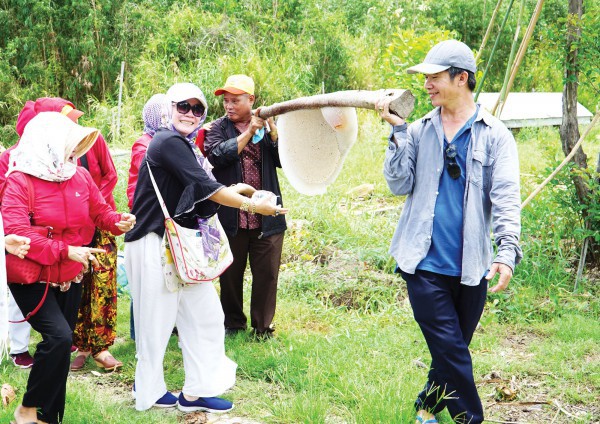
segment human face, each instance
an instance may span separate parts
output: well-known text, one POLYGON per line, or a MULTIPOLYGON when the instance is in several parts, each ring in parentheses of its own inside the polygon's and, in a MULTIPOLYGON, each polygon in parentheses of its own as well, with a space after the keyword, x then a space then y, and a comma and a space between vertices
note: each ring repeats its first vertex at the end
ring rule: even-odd
POLYGON ((433 107, 442 106, 453 106, 457 101, 461 101, 462 97, 460 95, 460 82, 466 74, 458 75, 452 80, 448 71, 443 71, 435 74, 426 74, 424 86, 431 102, 433 107))
MULTIPOLYGON (((191 109, 185 114, 178 112, 177 108, 176 103, 172 103, 172 122, 174 129, 184 136, 187 136, 193 132, 199 125, 201 117, 198 117, 194 115, 191 109)), ((186 102, 193 106, 201 103, 198 99, 194 98, 186 99, 186 102)))
POLYGON ((241 94, 237 95, 226 92, 224 93, 223 102, 224 108, 228 118, 234 123, 241 122, 246 122, 250 121, 252 108, 255 99, 254 95, 246 94, 241 94))

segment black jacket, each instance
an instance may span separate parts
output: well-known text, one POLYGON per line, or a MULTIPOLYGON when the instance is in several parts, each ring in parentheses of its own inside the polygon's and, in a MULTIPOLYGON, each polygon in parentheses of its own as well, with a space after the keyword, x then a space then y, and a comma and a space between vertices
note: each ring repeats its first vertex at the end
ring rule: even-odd
POLYGON ((165 231, 164 224, 165 218, 150 178, 146 161, 150 163, 152 172, 170 215, 181 225, 188 228, 195 228, 197 217, 209 217, 215 214, 219 205, 208 198, 224 187, 209 177, 199 164, 187 140, 173 130, 160 129, 156 133, 147 150, 146 158, 140 165, 139 176, 134 196, 132 212, 137 218, 135 227, 125 235, 125 241, 130 242, 140 239, 152 231, 162 237, 165 231))
MULTIPOLYGON (((238 147, 237 140, 239 133, 231 120, 224 116, 215 121, 206 135, 204 146, 209 160, 214 167, 213 173, 218 182, 226 186, 242 182, 242 177, 240 157, 237 151, 238 147)), ((271 191, 279 196, 278 203, 283 204, 276 168, 281 167, 277 144, 272 141, 266 132, 264 137, 260 142, 262 170, 262 187, 255 188, 271 191)), ((231 237, 237 235, 239 219, 238 209, 221 206, 218 212, 220 221, 226 233, 231 237)), ((262 223, 261 230, 264 237, 283 232, 287 229, 285 217, 281 215, 276 217, 270 216, 262 216, 262 223)))

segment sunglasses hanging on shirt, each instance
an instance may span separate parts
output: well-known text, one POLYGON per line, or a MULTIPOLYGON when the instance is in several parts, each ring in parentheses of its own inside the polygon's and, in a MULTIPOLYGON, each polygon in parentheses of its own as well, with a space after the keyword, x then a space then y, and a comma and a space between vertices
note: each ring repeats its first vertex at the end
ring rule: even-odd
POLYGON ((458 179, 461 175, 461 169, 459 165, 456 160, 457 153, 456 144, 449 144, 445 151, 447 162, 447 169, 448 173, 452 179, 458 179))
POLYGON ((193 115, 197 117, 203 117, 205 110, 204 106, 200 103, 193 105, 186 101, 182 101, 175 103, 177 111, 182 114, 187 114, 191 110, 193 115))

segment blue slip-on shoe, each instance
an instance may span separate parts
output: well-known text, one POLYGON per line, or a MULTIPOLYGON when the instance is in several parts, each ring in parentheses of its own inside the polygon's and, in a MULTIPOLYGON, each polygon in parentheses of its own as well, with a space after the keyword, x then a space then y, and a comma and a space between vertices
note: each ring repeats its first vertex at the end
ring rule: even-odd
MULTIPOLYGON (((171 393, 172 392, 167 391, 162 397, 155 402, 153 406, 163 408, 175 407, 177 404, 178 400, 176 396, 171 393)), ((134 399, 136 398, 135 383, 134 384, 132 391, 132 395, 134 399)))
POLYGON ((180 411, 185 412, 204 411, 214 413, 220 413, 227 412, 233 409, 234 406, 232 402, 218 397, 201 397, 194 401, 190 401, 186 400, 182 392, 179 396, 177 406, 180 411))
POLYGON ((153 407, 166 408, 173 407, 177 406, 178 402, 178 398, 170 392, 168 390, 163 396, 154 403, 153 407))

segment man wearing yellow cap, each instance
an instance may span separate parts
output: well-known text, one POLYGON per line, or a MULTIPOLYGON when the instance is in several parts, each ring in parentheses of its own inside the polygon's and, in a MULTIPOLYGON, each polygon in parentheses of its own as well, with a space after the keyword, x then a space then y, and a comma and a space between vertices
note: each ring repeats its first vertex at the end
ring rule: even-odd
MULTIPOLYGON (((243 279, 246 266, 249 259, 252 274, 252 290, 250 308, 250 319, 254 334, 258 339, 270 338, 274 330, 272 323, 275 312, 278 275, 286 222, 284 216, 265 216, 255 215, 252 210, 245 211, 221 206, 219 210, 219 218, 227 234, 235 261, 220 278, 221 301, 225 315, 225 330, 230 334, 246 330, 247 319, 243 311, 243 279)), ((247 75, 231 75, 226 81, 223 87, 216 90, 214 95, 223 96, 223 104, 226 114, 214 122, 206 135, 205 146, 209 161, 214 165, 213 173, 217 180, 224 185, 246 183, 259 190, 267 190, 278 196, 278 203, 282 203, 276 168, 281 167, 278 150, 276 126, 272 118, 264 120, 254 115, 252 110, 255 100, 255 82, 247 75)))

